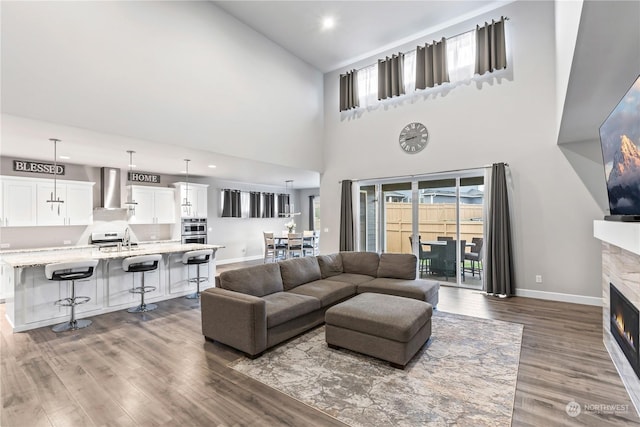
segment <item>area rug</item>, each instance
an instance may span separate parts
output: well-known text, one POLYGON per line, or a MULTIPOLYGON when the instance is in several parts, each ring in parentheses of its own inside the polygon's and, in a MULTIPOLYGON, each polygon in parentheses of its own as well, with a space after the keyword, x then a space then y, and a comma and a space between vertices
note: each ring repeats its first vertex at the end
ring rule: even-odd
POLYGON ((510 426, 517 378, 523 326, 519 324, 477 318, 436 311, 432 319, 432 337, 403 370, 393 368, 386 362, 343 349, 329 349, 325 342, 324 325, 267 352, 261 357, 254 360, 243 358, 231 363, 230 367, 287 395, 355 427, 386 426, 510 426))

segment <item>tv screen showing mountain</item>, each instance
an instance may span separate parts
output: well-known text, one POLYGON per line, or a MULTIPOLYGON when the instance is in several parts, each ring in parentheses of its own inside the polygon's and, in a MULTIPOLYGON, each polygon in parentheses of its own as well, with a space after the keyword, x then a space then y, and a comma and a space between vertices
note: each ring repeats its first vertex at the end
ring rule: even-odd
POLYGON ((611 113, 600 127, 600 138, 603 156, 610 211, 611 215, 640 215, 640 75, 638 77, 611 113))

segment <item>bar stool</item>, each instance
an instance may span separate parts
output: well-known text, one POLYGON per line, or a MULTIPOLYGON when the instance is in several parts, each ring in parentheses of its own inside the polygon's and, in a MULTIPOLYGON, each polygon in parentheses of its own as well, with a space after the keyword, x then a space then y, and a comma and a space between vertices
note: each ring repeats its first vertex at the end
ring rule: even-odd
POLYGON ((75 309, 76 305, 87 303, 91 298, 87 296, 75 296, 75 281, 91 277, 99 260, 87 260, 83 261, 68 262, 49 264, 45 266, 45 275, 48 280, 61 281, 71 281, 71 293, 70 297, 61 299, 54 302, 55 305, 71 307, 71 316, 70 321, 56 325, 51 329, 56 333, 84 328, 90 325, 93 321, 86 319, 76 320, 75 315, 75 309))
POLYGON ((144 294, 156 290, 156 286, 145 286, 145 272, 156 270, 163 256, 159 254, 155 254, 153 255, 146 255, 130 257, 123 259, 122 266, 124 271, 133 273, 135 279, 135 273, 139 272, 142 273, 141 286, 130 289, 130 293, 137 293, 141 294, 141 303, 139 306, 130 308, 126 311, 130 313, 137 313, 151 311, 157 308, 157 304, 145 304, 144 298, 144 294))
POLYGON ((213 254, 213 249, 200 250, 190 251, 183 254, 182 263, 187 266, 188 276, 188 283, 196 283, 197 289, 195 293, 185 296, 189 299, 198 299, 200 296, 200 283, 208 281, 209 277, 200 277, 200 264, 208 264, 213 254), (196 265, 197 273, 197 277, 192 279, 189 275, 189 265, 196 265))

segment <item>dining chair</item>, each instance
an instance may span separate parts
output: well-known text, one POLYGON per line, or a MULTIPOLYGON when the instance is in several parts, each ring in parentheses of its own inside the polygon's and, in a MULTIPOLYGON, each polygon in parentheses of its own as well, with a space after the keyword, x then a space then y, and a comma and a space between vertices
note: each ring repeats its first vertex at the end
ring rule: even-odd
POLYGON ((439 241, 446 241, 453 240, 453 237, 451 236, 438 236, 437 239, 439 241))
POLYGON ((317 236, 316 231, 311 230, 303 231, 303 252, 304 256, 313 256, 318 254, 317 251, 318 246, 317 245, 317 236))
POLYGON ((288 233, 287 246, 287 257, 288 259, 292 258, 296 256, 300 257, 304 256, 304 237, 303 233, 288 233))
POLYGON ((469 260, 471 263, 471 267, 472 277, 475 277, 475 268, 476 262, 478 267, 477 270, 481 280, 481 267, 483 243, 483 237, 473 237, 472 240, 473 245, 470 252, 464 254, 464 260, 469 260))
MULTIPOLYGON (((424 250, 423 244, 421 241, 421 237, 419 234, 419 242, 418 246, 419 254, 418 258, 419 264, 419 272, 421 277, 423 273, 427 274, 430 270, 432 260, 436 259, 438 256, 438 254, 431 251, 424 250)), ((413 249, 413 241, 412 236, 408 236, 412 247, 413 249)))
POLYGON ((273 262, 285 257, 287 249, 287 245, 278 242, 275 238, 273 232, 263 232, 264 242, 264 262, 265 264, 269 258, 273 262))

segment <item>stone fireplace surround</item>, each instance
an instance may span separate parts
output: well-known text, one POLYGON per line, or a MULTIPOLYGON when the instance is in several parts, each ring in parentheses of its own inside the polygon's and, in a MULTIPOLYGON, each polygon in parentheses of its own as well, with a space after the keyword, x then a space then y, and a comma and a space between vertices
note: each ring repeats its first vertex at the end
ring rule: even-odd
POLYGON ((595 220, 594 225, 594 236, 602 241, 602 272, 603 312, 603 339, 605 346, 638 413, 640 414, 640 380, 610 331, 610 284, 614 285, 635 307, 640 308, 640 223, 629 223, 595 220))

